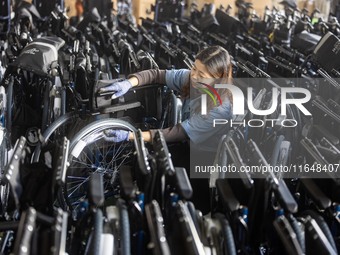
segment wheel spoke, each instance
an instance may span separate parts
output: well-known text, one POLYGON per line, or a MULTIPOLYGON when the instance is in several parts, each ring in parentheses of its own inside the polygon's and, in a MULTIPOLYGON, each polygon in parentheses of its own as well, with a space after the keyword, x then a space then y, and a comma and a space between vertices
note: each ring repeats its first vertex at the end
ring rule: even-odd
MULTIPOLYGON (((96 166, 92 164, 90 164, 83 162, 75 160, 72 161, 76 163, 77 163, 89 168, 95 168, 96 166)), ((74 168, 83 168, 85 167, 77 166, 79 167, 73 166, 71 167, 74 168)))
MULTIPOLYGON (((85 180, 81 182, 82 183, 77 186, 75 186, 75 188, 69 195, 68 193, 68 197, 72 196, 72 194, 82 186, 85 182, 89 180, 89 177, 85 178, 85 180)), ((74 188, 73 187, 71 188, 70 189, 70 190, 74 188)))

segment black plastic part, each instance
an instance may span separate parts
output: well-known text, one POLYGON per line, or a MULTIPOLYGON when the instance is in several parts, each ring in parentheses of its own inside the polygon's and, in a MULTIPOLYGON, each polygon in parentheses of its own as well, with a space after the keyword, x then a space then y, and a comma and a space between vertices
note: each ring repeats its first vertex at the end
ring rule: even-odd
POLYGON ((91 204, 97 207, 100 206, 102 206, 104 202, 103 177, 101 174, 97 173, 94 173, 91 175, 89 189, 89 199, 91 204))
POLYGON ((319 208, 324 210, 325 209, 331 206, 331 201, 320 189, 315 183, 313 179, 307 178, 301 178, 301 182, 306 190, 318 207, 319 208))
POLYGON ((285 210, 291 213, 296 213, 298 210, 298 205, 288 188, 284 180, 280 179, 282 180, 279 180, 279 184, 277 189, 277 193, 278 193, 281 206, 283 206, 285 210))
POLYGON ((176 167, 175 170, 176 184, 178 189, 178 193, 185 199, 189 200, 192 196, 193 194, 193 190, 186 172, 185 168, 176 167))
POLYGON ((231 212, 233 212, 239 209, 240 208, 240 204, 236 197, 235 196, 229 184, 227 179, 218 179, 216 182, 216 186, 218 193, 219 196, 224 207, 230 211, 231 212))
POLYGON ((120 179, 121 187, 122 197, 126 199, 130 199, 134 197, 135 195, 135 190, 133 181, 132 177, 131 168, 128 166, 122 166, 120 169, 120 179))

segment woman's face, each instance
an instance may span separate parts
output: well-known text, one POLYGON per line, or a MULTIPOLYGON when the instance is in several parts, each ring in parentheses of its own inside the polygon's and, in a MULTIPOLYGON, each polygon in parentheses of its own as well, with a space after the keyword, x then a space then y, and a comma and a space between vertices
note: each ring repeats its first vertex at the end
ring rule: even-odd
POLYGON ((215 79, 209 72, 204 64, 199 60, 195 60, 195 61, 190 73, 191 82, 191 86, 192 86, 195 88, 204 88, 205 86, 199 84, 199 82, 207 84, 211 84, 215 79))

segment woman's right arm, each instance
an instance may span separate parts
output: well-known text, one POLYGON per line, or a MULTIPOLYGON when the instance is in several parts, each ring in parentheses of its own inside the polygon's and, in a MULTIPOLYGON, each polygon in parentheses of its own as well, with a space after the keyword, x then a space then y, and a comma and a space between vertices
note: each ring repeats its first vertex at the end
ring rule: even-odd
POLYGON ((114 92, 111 98, 114 99, 123 95, 132 87, 150 84, 166 84, 166 70, 150 69, 133 74, 129 75, 127 79, 117 82, 112 83, 108 86, 102 87, 98 90, 99 93, 108 92, 114 92))
POLYGON ((128 80, 129 80, 133 87, 138 86, 140 86, 150 84, 165 84, 166 82, 165 76, 166 72, 165 70, 154 69, 151 69, 147 70, 132 74, 128 76, 128 80))

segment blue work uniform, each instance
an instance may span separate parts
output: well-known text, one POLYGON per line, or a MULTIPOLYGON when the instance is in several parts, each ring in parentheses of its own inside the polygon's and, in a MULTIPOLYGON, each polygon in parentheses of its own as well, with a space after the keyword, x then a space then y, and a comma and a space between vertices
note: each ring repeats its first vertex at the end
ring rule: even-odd
MULTIPOLYGON (((215 151, 223 135, 227 133, 231 126, 227 124, 214 126, 214 119, 231 120, 233 116, 232 115, 231 102, 226 98, 222 103, 222 104, 215 107, 210 110, 207 115, 202 115, 200 112, 194 111, 201 103, 201 97, 197 97, 193 99, 189 98, 183 98, 182 115, 182 121, 181 125, 193 144, 199 146, 200 149, 210 151, 215 151)), ((166 70, 165 80, 168 87, 174 91, 181 92, 183 86, 189 83, 190 76, 190 70, 186 69, 175 69, 173 70, 166 70)))

